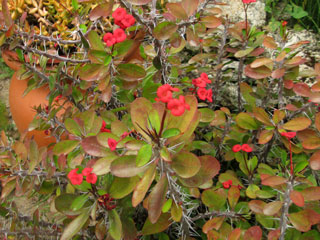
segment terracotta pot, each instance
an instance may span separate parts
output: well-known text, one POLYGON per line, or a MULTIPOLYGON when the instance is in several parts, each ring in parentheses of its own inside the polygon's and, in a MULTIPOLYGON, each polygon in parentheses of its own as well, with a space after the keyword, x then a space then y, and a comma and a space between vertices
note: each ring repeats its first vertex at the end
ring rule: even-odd
MULTIPOLYGON (((9 102, 11 114, 14 121, 20 133, 24 133, 28 128, 33 119, 37 112, 32 107, 41 105, 44 106, 49 104, 46 98, 49 92, 49 87, 43 87, 30 91, 27 95, 23 97, 23 93, 27 87, 27 80, 18 80, 17 76, 17 72, 15 72, 12 77, 9 89, 9 102)), ((50 136, 46 135, 44 131, 33 130, 27 133, 27 137, 33 137, 39 146, 46 146, 52 143, 56 143, 55 138, 50 136)), ((59 112, 59 116, 63 113, 59 112)))

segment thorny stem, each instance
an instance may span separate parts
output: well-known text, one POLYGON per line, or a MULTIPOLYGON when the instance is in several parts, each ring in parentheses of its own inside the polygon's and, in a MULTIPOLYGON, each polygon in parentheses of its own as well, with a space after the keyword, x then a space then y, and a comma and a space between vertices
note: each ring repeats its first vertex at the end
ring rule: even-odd
POLYGON ((24 235, 29 237, 32 236, 52 236, 59 236, 62 234, 56 231, 55 230, 51 232, 47 230, 43 230, 37 229, 38 230, 30 229, 23 229, 16 231, 12 231, 5 229, 0 229, 0 235, 11 236, 19 236, 24 235))
POLYGON ((284 240, 287 227, 288 227, 287 221, 287 217, 289 209, 290 204, 291 202, 290 198, 290 194, 293 189, 293 180, 289 181, 288 180, 286 190, 284 196, 284 202, 282 208, 280 220, 280 236, 279 240, 284 240))
POLYGON ((291 176, 293 177, 294 170, 293 166, 292 155, 291 141, 292 140, 288 139, 289 140, 289 144, 290 158, 290 166, 291 176))
POLYGON ((240 112, 242 108, 241 97, 241 87, 240 89, 241 85, 243 72, 244 63, 244 59, 243 57, 239 59, 238 72, 238 79, 237 77, 238 83, 237 90, 238 96, 237 94, 238 104, 238 108, 240 112))
POLYGON ((64 62, 81 63, 88 63, 91 61, 88 59, 74 59, 66 57, 64 57, 57 55, 50 54, 47 52, 25 46, 21 45, 18 45, 17 48, 19 48, 25 51, 40 55, 53 59, 59 60, 64 62))
POLYGON ((226 44, 228 29, 228 22, 227 20, 224 26, 224 29, 221 40, 220 44, 218 57, 217 62, 218 69, 217 70, 215 80, 215 86, 213 89, 213 102, 215 105, 218 97, 218 96, 220 85, 221 76, 222 68, 223 67, 219 65, 222 63, 222 59, 224 55, 225 51, 224 50, 226 44))
MULTIPOLYGON (((11 171, 5 170, 1 172, 0 173, 3 174, 11 176, 18 176, 23 177, 32 176, 45 177, 49 175, 49 173, 42 171, 37 171, 35 170, 30 173, 26 170, 21 170, 11 172, 13 171, 11 171)), ((63 172, 57 172, 52 175, 49 176, 53 178, 59 178, 64 177, 67 175, 63 172)))
POLYGON ((231 211, 221 212, 223 211, 212 211, 205 213, 201 214, 201 213, 191 219, 193 222, 198 220, 201 219, 209 218, 214 217, 220 217, 222 216, 230 218, 240 218, 243 216, 239 213, 238 213, 231 211))

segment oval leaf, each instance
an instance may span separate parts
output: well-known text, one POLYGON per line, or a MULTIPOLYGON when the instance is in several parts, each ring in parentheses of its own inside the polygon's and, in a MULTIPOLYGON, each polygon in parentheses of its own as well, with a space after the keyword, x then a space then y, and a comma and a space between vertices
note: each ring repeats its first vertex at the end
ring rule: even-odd
POLYGON ((189 178, 193 176, 199 171, 201 166, 200 162, 198 158, 195 154, 189 152, 183 151, 179 153, 178 153, 174 159, 172 161, 172 169, 176 172, 178 176, 185 178, 189 178))
POLYGON ((303 117, 298 117, 296 118, 291 120, 283 125, 283 128, 290 131, 299 131, 303 130, 307 128, 311 125, 311 120, 309 118, 303 117))

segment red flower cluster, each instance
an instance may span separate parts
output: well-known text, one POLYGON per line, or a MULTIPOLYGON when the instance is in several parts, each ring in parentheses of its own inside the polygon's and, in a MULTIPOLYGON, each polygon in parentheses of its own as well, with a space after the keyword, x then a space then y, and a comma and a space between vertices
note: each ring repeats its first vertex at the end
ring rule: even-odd
POLYGON ((281 135, 285 137, 289 140, 295 137, 296 136, 296 132, 282 132, 281 135))
POLYGON ((79 185, 82 183, 83 179, 83 177, 86 177, 86 181, 89 183, 95 184, 97 180, 97 175, 94 173, 92 173, 93 168, 84 168, 81 174, 80 174, 76 172, 80 169, 77 168, 72 170, 67 175, 69 179, 73 185, 79 185))
POLYGON ((105 194, 101 196, 98 200, 99 205, 104 206, 106 210, 111 210, 117 207, 116 206, 116 205, 114 201, 114 198, 111 198, 109 194, 105 194))
POLYGON ((210 102, 212 102, 212 89, 207 90, 206 87, 207 83, 211 83, 211 81, 212 80, 208 79, 208 75, 206 73, 202 73, 199 78, 193 79, 192 82, 192 84, 196 87, 194 88, 198 87, 197 92, 199 99, 203 100, 207 100, 210 102))
POLYGON ((247 144, 239 145, 241 144, 237 144, 233 146, 232 149, 233 152, 237 152, 242 151, 240 150, 250 153, 248 152, 252 152, 252 148, 247 144))
POLYGON ((164 84, 157 89, 157 94, 158 98, 155 98, 156 101, 160 101, 164 103, 167 103, 167 108, 171 111, 172 115, 177 116, 181 116, 185 111, 185 109, 190 110, 190 106, 185 102, 185 99, 183 95, 179 96, 179 99, 176 99, 172 98, 172 93, 173 91, 177 92, 180 90, 177 88, 175 88, 171 86, 168 84, 164 84))
POLYGON ((284 27, 289 23, 287 21, 282 21, 282 26, 284 27))
POLYGON ((127 37, 123 29, 119 28, 113 31, 113 33, 106 33, 103 38, 103 40, 106 44, 109 47, 115 44, 116 43, 122 42, 127 39, 125 38, 127 37))
POLYGON ((125 132, 120 136, 120 140, 118 142, 114 139, 110 138, 108 138, 108 145, 111 151, 115 151, 118 143, 119 142, 124 138, 131 134, 134 131, 129 131, 131 132, 125 132))
POLYGON ((232 180, 229 180, 222 183, 222 184, 225 189, 229 189, 232 185, 232 180))
POLYGON ((133 16, 129 14, 127 14, 126 10, 123 8, 119 7, 113 12, 112 16, 115 20, 115 24, 119 26, 123 29, 125 29, 135 24, 135 20, 133 16))
POLYGON ((248 4, 255 2, 257 1, 255 0, 242 0, 243 3, 248 4))
POLYGON ((111 132, 110 129, 106 128, 106 123, 103 119, 102 125, 100 131, 101 132, 109 132, 110 133, 111 132))

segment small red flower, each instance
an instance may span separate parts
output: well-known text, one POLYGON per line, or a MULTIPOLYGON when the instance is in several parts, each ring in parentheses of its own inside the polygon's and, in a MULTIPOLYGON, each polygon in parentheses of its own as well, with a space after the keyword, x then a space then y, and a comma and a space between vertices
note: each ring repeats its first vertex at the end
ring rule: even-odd
POLYGON ((249 153, 250 152, 252 152, 252 148, 247 144, 243 144, 241 148, 242 150, 249 153))
POLYGON ((232 149, 233 152, 240 152, 238 151, 242 150, 242 148, 240 144, 237 144, 233 146, 232 149))
POLYGON ((84 176, 87 176, 92 172, 93 168, 84 168, 82 172, 83 177, 84 176))
POLYGON ((68 174, 67 176, 73 185, 80 185, 82 183, 83 179, 83 175, 82 174, 78 174, 78 172, 77 174, 78 168, 71 170, 68 174))
POLYGON ((201 73, 200 78, 207 83, 211 83, 211 80, 208 79, 208 75, 205 73, 201 73))
POLYGON ((204 88, 198 88, 197 92, 199 99, 204 100, 206 100, 207 96, 207 90, 204 88))
POLYGON ((90 173, 90 175, 89 173, 87 177, 86 175, 86 180, 88 183, 95 184, 97 180, 97 175, 94 173, 90 173))
POLYGON ((225 189, 229 189, 232 185, 232 180, 229 180, 222 183, 222 184, 225 189))
POLYGON ((282 26, 284 27, 289 23, 287 21, 282 21, 282 26))
POLYGON ((286 137, 286 138, 290 140, 291 139, 295 137, 296 136, 296 132, 282 132, 281 135, 286 137))
POLYGON ((112 13, 112 17, 116 20, 121 20, 125 17, 127 13, 125 9, 120 7, 118 8, 112 13))
POLYGON ((116 39, 112 33, 106 33, 103 38, 103 40, 106 44, 108 47, 109 47, 115 44, 116 43, 116 39))
POLYGON ((100 132, 112 132, 110 130, 106 128, 106 123, 103 119, 102 124, 102 125, 100 129, 100 132))
POLYGON ((192 82, 193 85, 200 88, 205 88, 207 83, 206 81, 205 81, 201 78, 195 78, 197 79, 193 79, 192 82))
POLYGON ((111 151, 112 151, 116 150, 117 142, 117 141, 111 138, 108 138, 108 145, 111 151))
POLYGON ((179 96, 179 99, 171 99, 168 103, 167 107, 170 111, 171 109, 171 114, 175 116, 181 116, 185 111, 185 109, 190 109, 190 106, 187 104, 185 102, 184 96, 179 96))
POLYGON ((160 101, 164 103, 170 102, 168 101, 172 99, 172 91, 178 92, 179 90, 178 88, 174 88, 172 87, 168 84, 165 84, 161 86, 157 89, 157 94, 158 98, 156 98, 156 101, 160 101))
POLYGON ((124 28, 127 28, 135 24, 135 19, 132 15, 128 14, 127 13, 121 21, 122 25, 126 27, 124 28))
POLYGON ((243 3, 248 4, 256 2, 256 0, 242 0, 243 3))
POLYGON ((126 36, 127 37, 123 29, 119 28, 115 30, 114 29, 113 35, 115 38, 117 43, 124 42, 122 41, 126 40, 126 36))
POLYGON ((60 101, 58 100, 62 98, 62 95, 58 95, 54 100, 55 101, 60 101))

